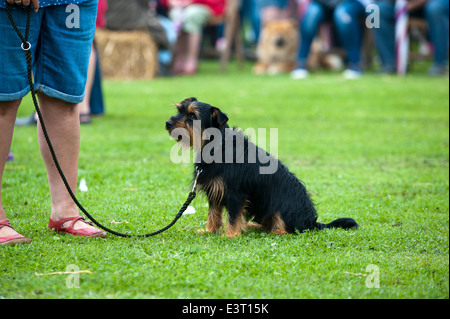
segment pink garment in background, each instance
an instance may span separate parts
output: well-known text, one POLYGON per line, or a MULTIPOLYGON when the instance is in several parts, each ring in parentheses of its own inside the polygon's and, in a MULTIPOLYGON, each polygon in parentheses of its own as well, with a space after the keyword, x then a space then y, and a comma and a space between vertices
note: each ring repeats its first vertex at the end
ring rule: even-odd
POLYGON ((105 16, 107 9, 107 0, 99 0, 98 7, 97 17, 96 26, 98 28, 102 28, 106 26, 106 20, 105 16))

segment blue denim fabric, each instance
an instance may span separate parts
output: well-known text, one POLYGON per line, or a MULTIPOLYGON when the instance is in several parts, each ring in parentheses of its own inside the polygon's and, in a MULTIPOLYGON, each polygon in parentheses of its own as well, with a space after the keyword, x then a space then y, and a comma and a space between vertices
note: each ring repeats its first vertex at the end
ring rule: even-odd
POLYGON ((278 7, 283 8, 287 7, 288 3, 288 0, 257 0, 255 4, 259 6, 259 8, 263 8, 269 6, 274 6, 278 7))
MULTIPOLYGON (((434 47, 434 62, 436 65, 445 66, 447 61, 449 42, 449 0, 429 0, 422 10, 410 12, 411 16, 424 16, 429 27, 429 35, 434 47)), ((395 70, 396 61, 395 52, 395 3, 391 1, 377 1, 380 13, 380 28, 374 28, 375 41, 380 58, 384 69, 389 70, 395 70)))
POLYGON ((360 53, 362 41, 362 30, 361 19, 365 17, 365 9, 359 1, 347 0, 337 5, 334 9, 330 9, 317 2, 312 1, 308 7, 303 20, 300 25, 301 40, 298 58, 298 66, 305 69, 307 57, 309 53, 311 44, 318 31, 320 24, 329 20, 333 20, 340 43, 346 51, 350 69, 360 69, 360 53))
MULTIPOLYGON (((73 4, 77 4, 77 5, 81 3, 90 0, 40 0, 39 3, 39 7, 41 8, 53 5, 62 5, 73 4)), ((0 0, 0 8, 5 8, 5 2, 4 0, 0 0)))
MULTIPOLYGON (((69 28, 66 23, 73 11, 66 11, 67 6, 63 5, 41 8, 38 13, 32 12, 29 40, 32 46, 33 68, 35 90, 70 103, 79 103, 83 101, 91 47, 95 31, 96 17, 98 0, 90 0, 79 4, 79 28, 75 27, 69 28)), ((21 41, 12 27, 6 13, 6 9, 0 9, 0 32, 1 36, 0 47, 0 101, 9 101, 23 98, 29 91, 27 76, 27 69, 25 55, 21 48, 21 41)), ((16 9, 11 12, 14 19, 21 32, 25 34, 26 18, 26 9, 16 9)))

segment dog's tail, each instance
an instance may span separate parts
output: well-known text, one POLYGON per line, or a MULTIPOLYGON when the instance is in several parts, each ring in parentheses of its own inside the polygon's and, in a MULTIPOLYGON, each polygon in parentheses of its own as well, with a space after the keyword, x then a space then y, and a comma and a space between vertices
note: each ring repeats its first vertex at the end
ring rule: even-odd
POLYGON ((339 218, 327 224, 317 223, 316 224, 316 228, 320 230, 327 228, 340 228, 347 229, 354 228, 358 228, 359 226, 355 220, 351 218, 339 218))

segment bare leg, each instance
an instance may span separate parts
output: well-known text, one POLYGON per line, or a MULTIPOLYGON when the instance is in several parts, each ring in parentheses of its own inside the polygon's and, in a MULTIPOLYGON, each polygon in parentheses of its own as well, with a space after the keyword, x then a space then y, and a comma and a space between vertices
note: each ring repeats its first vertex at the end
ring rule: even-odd
POLYGON ((185 32, 181 32, 178 37, 175 47, 174 55, 173 60, 173 68, 172 70, 174 74, 178 74, 183 72, 186 58, 185 55, 187 54, 185 53, 187 44, 187 36, 188 36, 185 32))
POLYGON ((85 96, 83 101, 79 105, 79 111, 80 115, 84 116, 86 121, 90 120, 89 119, 90 109, 90 104, 89 104, 93 83, 95 74, 96 64, 96 54, 93 44, 91 48, 91 53, 90 55, 88 73, 87 80, 85 88, 85 96))
POLYGON ((192 74, 196 73, 198 64, 198 60, 201 42, 202 38, 202 34, 200 33, 188 33, 187 36, 186 61, 185 59, 184 73, 187 74, 192 74))
MULTIPOLYGON (((2 204, 1 193, 2 178, 6 161, 11 145, 15 120, 17 115, 17 111, 22 99, 18 100, 5 102, 0 102, 0 125, 1 129, 0 140, 0 221, 4 221, 7 220, 6 214, 4 208, 2 204)), ((0 237, 5 237, 15 235, 18 233, 15 230, 9 227, 2 227, 0 230, 0 237)))
MULTIPOLYGON (((77 184, 78 162, 80 139, 80 129, 78 105, 65 102, 42 94, 38 94, 42 114, 46 128, 62 170, 74 194, 76 193, 77 184)), ((38 138, 40 149, 47 171, 51 201, 51 218, 56 221, 66 218, 79 216, 78 208, 71 198, 65 187, 51 156, 48 146, 41 128, 40 123, 38 123, 38 138)), ((74 225, 74 229, 78 229, 91 227, 81 221, 77 221, 74 225)), ((62 225, 65 227, 71 222, 68 222, 62 225)))

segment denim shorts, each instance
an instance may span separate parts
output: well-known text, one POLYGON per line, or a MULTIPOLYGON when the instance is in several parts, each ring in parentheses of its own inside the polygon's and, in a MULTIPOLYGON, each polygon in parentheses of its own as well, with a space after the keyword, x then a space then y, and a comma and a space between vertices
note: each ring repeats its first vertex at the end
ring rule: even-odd
MULTIPOLYGON (((83 101, 91 47, 95 31, 97 7, 98 0, 90 0, 76 5, 57 5, 40 8, 38 12, 31 12, 31 24, 29 37, 33 61, 34 89, 47 95, 71 103, 79 103, 83 101)), ((11 101, 23 98, 29 91, 25 53, 21 48, 21 41, 11 25, 5 9, 0 8, 0 101, 11 101)), ((12 16, 21 33, 25 34, 27 11, 22 8, 12 8, 12 16)))

